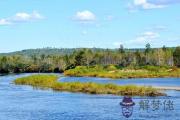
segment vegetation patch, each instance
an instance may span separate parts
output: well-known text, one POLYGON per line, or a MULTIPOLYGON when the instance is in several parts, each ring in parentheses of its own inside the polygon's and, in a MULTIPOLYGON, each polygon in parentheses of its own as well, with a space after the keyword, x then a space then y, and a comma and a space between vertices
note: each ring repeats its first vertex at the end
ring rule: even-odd
MULTIPOLYGON (((10 53, 4 54, 0 54, 0 73, 61 73, 67 70, 72 69, 79 66, 84 66, 88 67, 97 66, 96 70, 102 70, 97 73, 93 70, 87 73, 87 75, 96 76, 94 75, 102 76, 107 77, 111 76, 117 78, 122 77, 120 76, 127 77, 135 77, 133 76, 141 77, 152 76, 156 77, 156 73, 157 73, 158 69, 162 70, 161 66, 174 67, 180 67, 180 47, 172 48, 168 48, 164 46, 161 48, 151 48, 150 44, 146 44, 146 49, 126 49, 121 45, 119 49, 111 49, 89 48, 63 49, 55 49, 51 48, 37 49, 25 50, 17 52, 10 53), (146 69, 151 72, 149 72, 143 76, 141 71, 132 72, 133 75, 126 75, 126 71, 124 74, 124 68, 129 70, 136 69, 146 69), (116 72, 117 75, 107 74, 106 70, 111 73, 116 72), (123 69, 123 71, 117 71, 116 69, 120 70, 123 69), (124 75, 120 75, 118 72, 122 73, 124 75), (105 74, 102 69, 105 69, 105 74), (142 68, 143 65, 146 68, 142 68)), ((166 73, 162 72, 163 73, 157 74, 157 76, 168 76, 169 73, 171 77, 178 76, 167 72, 166 73)), ((76 72, 83 72, 75 70, 75 71, 69 71, 65 74, 72 74, 75 72, 75 75, 82 75, 76 72)), ((83 75, 86 74, 86 70, 84 69, 83 75)))
POLYGON ((113 78, 115 79, 120 78, 154 78, 171 77, 180 77, 180 69, 175 67, 159 66, 143 66, 129 67, 119 68, 114 65, 109 65, 105 66, 100 66, 102 67, 94 66, 89 67, 85 66, 79 66, 74 69, 65 70, 64 75, 69 76, 83 76, 96 77, 113 78))
POLYGON ((61 82, 57 81, 58 77, 54 75, 34 75, 26 77, 16 79, 14 82, 17 85, 29 85, 38 88, 50 88, 56 91, 63 91, 74 92, 78 92, 92 94, 109 94, 118 95, 141 96, 163 96, 167 94, 162 93, 158 90, 154 88, 150 87, 138 86, 133 85, 129 85, 121 86, 113 84, 102 84, 90 82, 85 83, 77 82, 61 82))

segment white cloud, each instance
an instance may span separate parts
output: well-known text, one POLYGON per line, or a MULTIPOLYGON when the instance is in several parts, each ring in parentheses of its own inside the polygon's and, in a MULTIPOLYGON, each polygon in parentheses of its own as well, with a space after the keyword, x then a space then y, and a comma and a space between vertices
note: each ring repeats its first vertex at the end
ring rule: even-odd
POLYGON ((114 20, 116 18, 112 15, 107 15, 109 16, 106 16, 105 20, 110 21, 114 20))
POLYGON ((129 3, 128 6, 129 11, 132 12, 130 11, 135 11, 139 9, 148 10, 148 9, 152 9, 163 8, 167 6, 163 4, 156 4, 147 0, 133 0, 133 3, 129 3))
POLYGON ((86 10, 85 11, 81 11, 77 12, 75 16, 75 20, 77 20, 81 22, 91 22, 96 20, 96 18, 95 14, 90 11, 86 10))
POLYGON ((159 5, 165 5, 176 4, 180 3, 180 0, 147 0, 148 2, 159 5))
POLYGON ((42 15, 35 11, 31 13, 29 13, 21 12, 17 13, 13 16, 12 17, 4 18, 0 19, 0 25, 9 25, 19 23, 33 21, 39 20, 44 18, 42 15))
POLYGON ((148 39, 155 39, 159 37, 160 35, 157 33, 150 31, 146 31, 148 32, 144 32, 141 36, 148 39))
POLYGON ((158 33, 150 31, 146 31, 148 32, 145 32, 136 37, 135 39, 130 41, 130 43, 134 43, 143 44, 151 42, 159 38, 160 36, 158 33))
POLYGON ((146 4, 146 0, 134 0, 134 5, 141 5, 146 4))
POLYGON ((39 13, 34 11, 34 12, 30 14, 23 12, 19 13, 15 13, 17 14, 11 19, 14 21, 18 21, 19 22, 23 21, 25 21, 23 22, 36 20, 43 19, 43 16, 39 14, 39 13))
POLYGON ((123 44, 122 43, 122 42, 114 42, 113 45, 117 47, 118 47, 123 44))
POLYGON ((135 5, 131 3, 128 3, 127 7, 128 11, 128 12, 132 13, 137 12, 137 10, 135 5))
POLYGON ((85 29, 83 32, 82 30, 82 35, 86 35, 87 33, 87 31, 85 29))
POLYGON ((11 24, 8 20, 4 19, 0 19, 0 25, 10 25, 11 24))
POLYGON ((146 29, 149 30, 156 32, 160 32, 167 31, 168 30, 167 26, 163 25, 155 25, 146 29))

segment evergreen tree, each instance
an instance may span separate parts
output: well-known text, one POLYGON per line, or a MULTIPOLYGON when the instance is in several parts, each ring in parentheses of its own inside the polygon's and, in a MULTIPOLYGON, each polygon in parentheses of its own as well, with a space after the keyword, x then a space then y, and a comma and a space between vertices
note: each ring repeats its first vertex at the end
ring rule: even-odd
POLYGON ((75 65, 78 66, 85 65, 85 56, 84 58, 85 52, 83 51, 79 51, 75 57, 75 65))
POLYGON ((125 53, 124 48, 124 47, 121 43, 119 50, 119 52, 122 53, 120 54, 125 53))
POLYGON ((174 64, 178 67, 180 67, 180 47, 176 47, 176 48, 173 54, 174 64))

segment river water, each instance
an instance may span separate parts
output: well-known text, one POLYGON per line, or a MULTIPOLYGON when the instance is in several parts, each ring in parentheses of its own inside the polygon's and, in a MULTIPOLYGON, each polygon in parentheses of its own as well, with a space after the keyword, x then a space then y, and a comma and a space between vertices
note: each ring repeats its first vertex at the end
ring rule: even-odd
MULTIPOLYGON (((27 76, 32 74, 20 74, 18 75, 10 75, 0 76, 0 120, 144 120, 148 119, 153 120, 167 120, 171 119, 176 120, 180 120, 180 92, 176 91, 165 91, 168 96, 164 97, 131 97, 135 104, 133 107, 132 115, 127 119, 122 113, 122 107, 119 103, 123 100, 123 96, 106 95, 92 95, 79 93, 59 92, 55 92, 51 90, 44 90, 34 89, 29 86, 21 86, 12 84, 13 80, 19 77, 27 76), (153 104, 153 101, 159 101, 158 104, 153 104), (147 104, 139 104, 143 102, 147 104)), ((163 78, 141 79, 124 79, 114 80, 102 78, 76 77, 63 77, 59 79, 64 82, 78 81, 83 82, 113 83, 122 85, 125 84, 149 85, 160 86, 180 86, 180 78, 163 78)))

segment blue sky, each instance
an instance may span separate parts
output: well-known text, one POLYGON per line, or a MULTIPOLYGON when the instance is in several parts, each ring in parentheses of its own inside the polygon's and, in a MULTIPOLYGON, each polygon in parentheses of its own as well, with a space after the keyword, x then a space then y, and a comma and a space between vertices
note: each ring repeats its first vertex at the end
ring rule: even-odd
POLYGON ((171 47, 180 45, 180 0, 20 0, 0 0, 0 52, 10 52, 24 49, 48 47, 65 48, 86 47, 117 48, 121 43, 127 48, 143 48, 146 43, 151 43, 151 47, 160 47, 164 45, 171 47))

